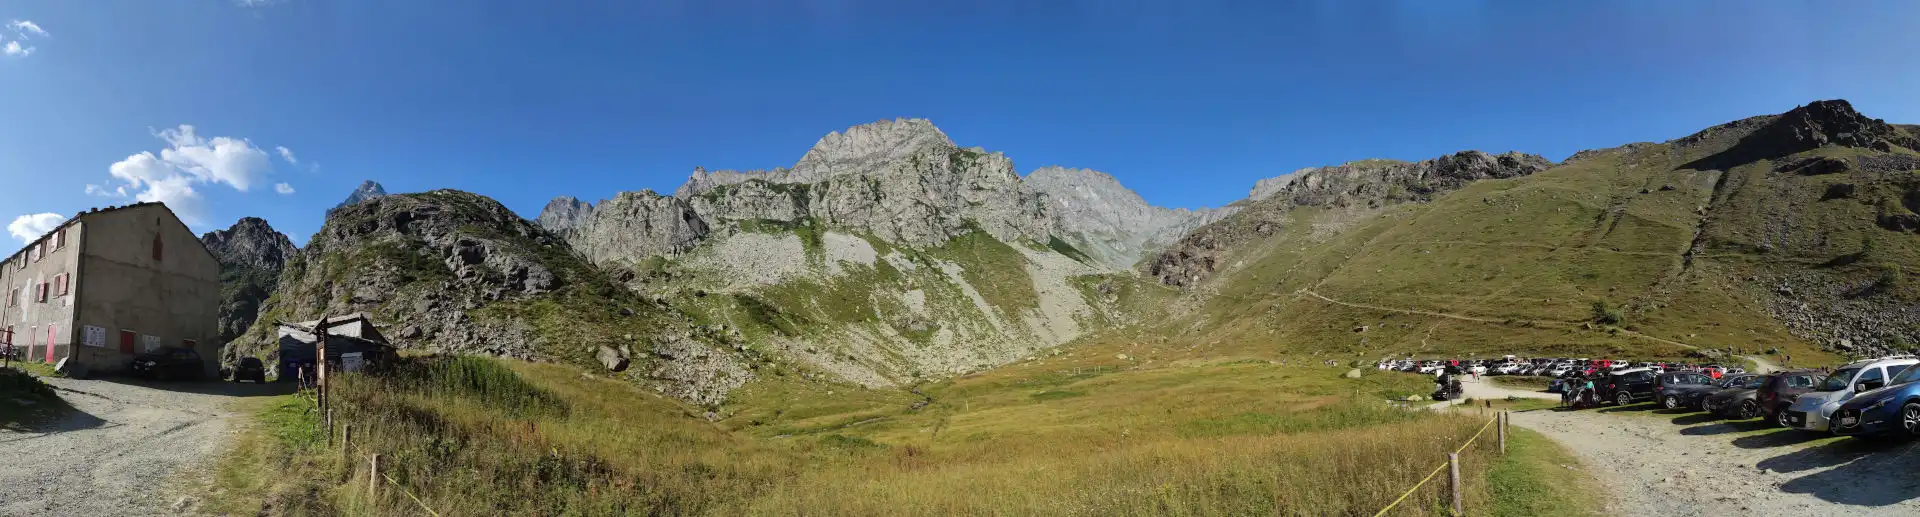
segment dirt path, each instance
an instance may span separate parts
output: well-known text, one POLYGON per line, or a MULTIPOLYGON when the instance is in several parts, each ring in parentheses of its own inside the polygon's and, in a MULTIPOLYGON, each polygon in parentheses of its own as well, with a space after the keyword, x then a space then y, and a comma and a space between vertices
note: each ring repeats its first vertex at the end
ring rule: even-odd
MULTIPOLYGON (((1507 320, 1408 308, 1404 309, 1342 301, 1327 297, 1312 290, 1303 288, 1296 292, 1333 304, 1362 309, 1407 314, 1411 314, 1490 324, 1504 324, 1507 320)), ((1613 330, 1622 335, 1675 346, 1697 351, 1700 347, 1682 342, 1645 334, 1625 329, 1613 330)), ((1736 356, 1752 361, 1756 366, 1757 373, 1769 373, 1781 369, 1765 359, 1757 356, 1742 356, 1736 356)), ((1579 325, 1573 322, 1535 321, 1535 325, 1550 325, 1571 328, 1579 325)))
POLYGON ((1575 452, 1611 495, 1610 515, 1658 515, 1664 517, 1742 515, 1844 515, 1852 517, 1920 515, 1920 473, 1911 468, 1920 446, 1912 442, 1862 441, 1764 427, 1757 421, 1727 423, 1696 414, 1672 414, 1641 406, 1570 412, 1541 410, 1514 413, 1512 423, 1543 433, 1575 452))
POLYGON ((149 516, 191 511, 194 502, 178 492, 185 484, 181 468, 199 464, 225 449, 231 436, 227 406, 239 396, 272 394, 282 386, 207 382, 150 384, 121 380, 82 380, 43 378, 76 410, 57 420, 27 427, 24 431, 0 430, 0 515, 17 516, 55 515, 116 516, 149 516))

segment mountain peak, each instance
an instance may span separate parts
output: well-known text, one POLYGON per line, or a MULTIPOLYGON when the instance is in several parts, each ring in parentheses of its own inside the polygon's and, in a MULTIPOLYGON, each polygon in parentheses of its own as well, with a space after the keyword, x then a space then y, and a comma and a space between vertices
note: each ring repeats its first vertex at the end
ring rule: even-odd
POLYGON ((867 172, 926 149, 952 148, 957 146, 943 132, 926 119, 897 118, 855 126, 841 132, 833 132, 821 138, 793 167, 793 176, 802 181, 810 181, 832 174, 867 172))
POLYGON ((594 205, 570 196, 563 195, 555 198, 549 202, 535 220, 538 225, 550 231, 559 232, 564 232, 577 226, 592 212, 594 205))
POLYGON ((388 194, 380 184, 371 180, 366 180, 361 184, 342 202, 329 211, 329 213, 367 200, 386 196, 388 194))

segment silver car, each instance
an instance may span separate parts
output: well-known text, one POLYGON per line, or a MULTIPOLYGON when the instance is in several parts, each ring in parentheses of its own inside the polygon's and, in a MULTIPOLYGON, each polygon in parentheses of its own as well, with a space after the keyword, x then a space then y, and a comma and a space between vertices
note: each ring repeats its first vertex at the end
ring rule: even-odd
POLYGON ((1791 406, 1778 414, 1778 423, 1784 427, 1810 431, 1827 432, 1830 428, 1829 420, 1834 411, 1857 394, 1886 386, 1887 382, 1920 361, 1908 356, 1897 356, 1850 363, 1833 372, 1810 392, 1800 395, 1791 406))

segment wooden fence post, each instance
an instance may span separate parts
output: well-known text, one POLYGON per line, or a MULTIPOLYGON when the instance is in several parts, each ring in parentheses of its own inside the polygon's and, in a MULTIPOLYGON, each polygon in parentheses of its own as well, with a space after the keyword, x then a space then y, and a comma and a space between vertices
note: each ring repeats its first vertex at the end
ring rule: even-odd
POLYGON ((1498 434, 1499 448, 1501 455, 1505 456, 1507 448, 1507 441, 1508 431, 1507 426, 1510 416, 1509 412, 1503 411, 1497 414, 1498 421, 1498 434))
POLYGON ((380 454, 376 453, 371 455, 368 494, 369 500, 377 506, 378 496, 378 482, 381 476, 379 467, 380 459, 380 454))
POLYGON ((1449 453, 1448 458, 1448 463, 1450 475, 1451 508, 1454 516, 1458 516, 1463 515, 1461 479, 1458 457, 1458 453, 1449 453))
POLYGON ((332 408, 327 408, 325 411, 325 425, 327 436, 328 447, 332 447, 334 444, 334 421, 332 408))

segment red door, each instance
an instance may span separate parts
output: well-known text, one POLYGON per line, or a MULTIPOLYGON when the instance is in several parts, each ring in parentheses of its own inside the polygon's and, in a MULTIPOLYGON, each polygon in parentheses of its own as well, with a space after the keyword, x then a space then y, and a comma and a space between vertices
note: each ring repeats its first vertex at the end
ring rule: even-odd
POLYGON ((120 348, 123 353, 130 354, 134 354, 134 345, 136 333, 132 331, 122 330, 120 333, 120 348))
POLYGON ((54 348, 56 332, 56 325, 49 325, 48 336, 47 336, 45 356, 45 362, 50 363, 54 362, 54 348))

